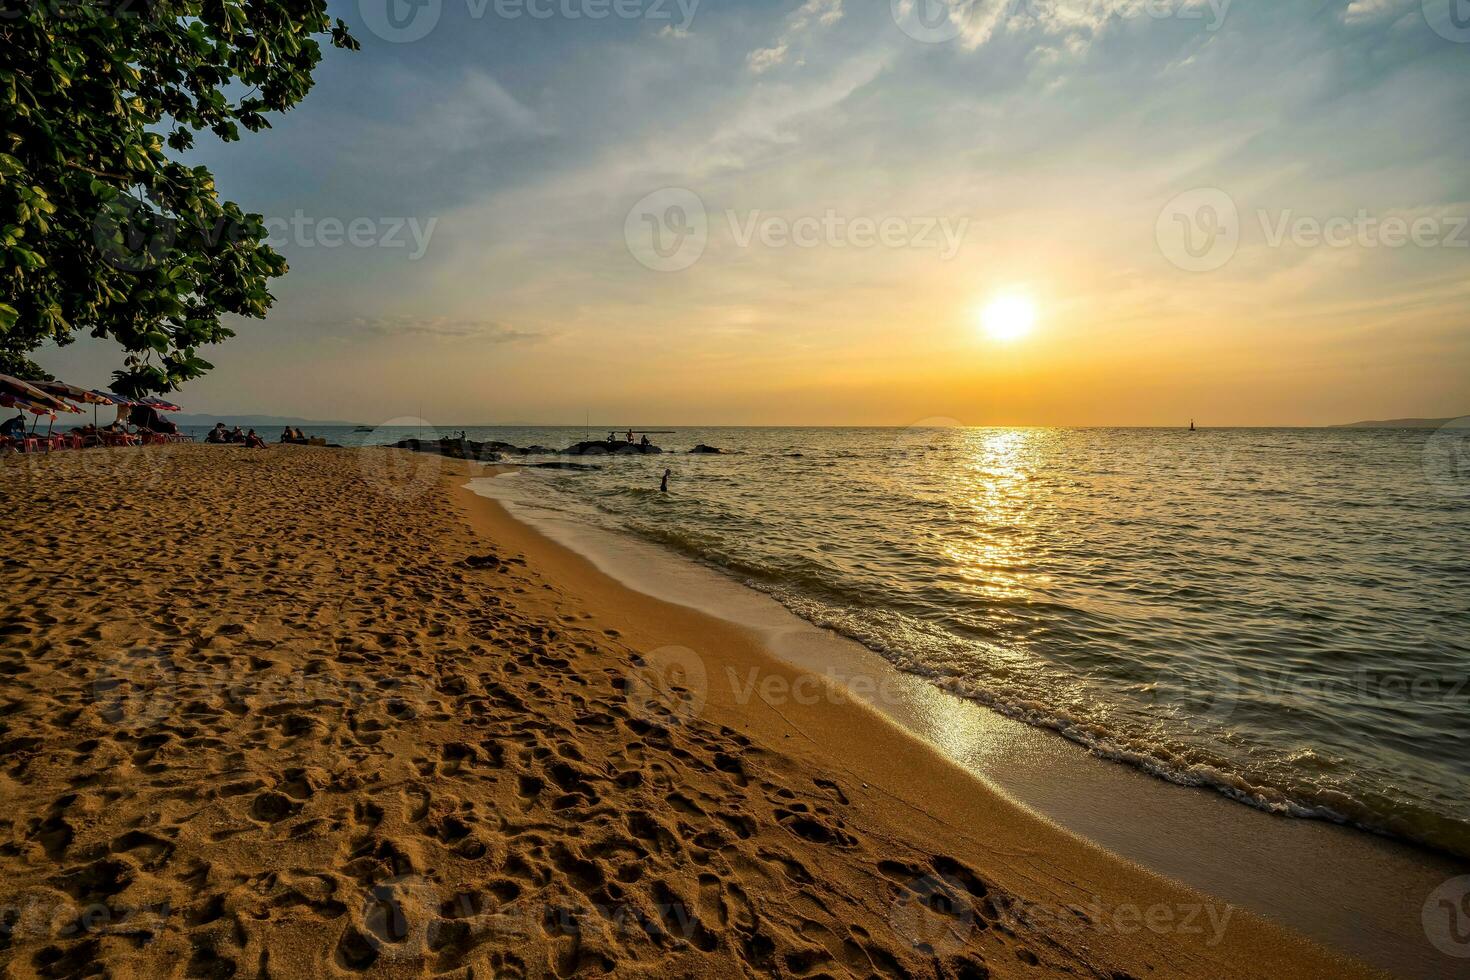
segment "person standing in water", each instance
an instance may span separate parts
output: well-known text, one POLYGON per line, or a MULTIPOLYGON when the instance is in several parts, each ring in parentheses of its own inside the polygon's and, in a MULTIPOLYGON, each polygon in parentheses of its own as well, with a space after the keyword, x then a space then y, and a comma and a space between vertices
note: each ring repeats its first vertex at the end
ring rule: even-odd
POLYGON ((668 483, 671 473, 671 469, 666 468, 661 481, 661 492, 668 493, 668 483))

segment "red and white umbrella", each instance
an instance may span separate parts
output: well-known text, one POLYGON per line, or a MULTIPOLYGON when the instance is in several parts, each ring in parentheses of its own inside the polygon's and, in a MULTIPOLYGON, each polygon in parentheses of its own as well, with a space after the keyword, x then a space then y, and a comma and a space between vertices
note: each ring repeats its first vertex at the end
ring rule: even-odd
POLYGON ((37 403, 10 393, 4 390, 0 390, 0 406, 17 409, 34 414, 36 418, 32 423, 31 434, 33 435, 38 424, 40 416, 44 415, 48 416, 48 437, 54 422, 56 413, 51 407, 37 403))
POLYGON ((68 399, 74 402, 92 404, 111 404, 110 400, 104 398, 93 391, 60 381, 49 381, 45 382, 30 382, 33 386, 57 397, 68 399))
POLYGON ((80 409, 30 383, 8 375, 0 374, 0 394, 5 394, 47 407, 55 411, 80 413, 80 409))
MULTIPOLYGON (((10 407, 19 407, 37 415, 37 424, 41 414, 49 414, 53 426, 56 412, 82 414, 81 409, 60 398, 45 391, 33 384, 8 375, 0 374, 0 396, 5 397, 10 407)), ((48 435, 51 428, 48 424, 48 435)))

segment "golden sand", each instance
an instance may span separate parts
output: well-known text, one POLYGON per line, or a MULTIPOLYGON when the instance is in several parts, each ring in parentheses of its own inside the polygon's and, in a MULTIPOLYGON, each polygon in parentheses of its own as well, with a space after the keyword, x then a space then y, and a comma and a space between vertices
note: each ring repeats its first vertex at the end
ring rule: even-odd
POLYGON ((384 450, 170 446, 0 459, 0 512, 5 514, 0 607, 0 965, 8 976, 768 976, 1353 976, 1367 972, 1250 915, 1163 881, 1067 835, 987 789, 863 708, 837 699, 737 699, 720 683, 691 689, 666 668, 670 650, 697 649, 703 663, 791 685, 802 679, 736 627, 632 593, 463 488, 466 464, 384 450))

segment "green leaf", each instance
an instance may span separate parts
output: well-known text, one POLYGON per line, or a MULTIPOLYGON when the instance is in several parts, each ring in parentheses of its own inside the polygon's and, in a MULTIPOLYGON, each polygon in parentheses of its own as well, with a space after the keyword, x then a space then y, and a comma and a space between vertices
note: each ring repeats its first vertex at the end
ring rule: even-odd
POLYGON ((160 391, 210 370, 194 348, 231 336, 219 323, 223 315, 265 316, 273 302, 268 282, 286 271, 284 260, 264 246, 264 227, 241 221, 242 208, 220 200, 210 170, 169 158, 190 148, 196 133, 210 130, 230 141, 270 125, 266 114, 289 110, 305 96, 324 51, 318 35, 343 48, 356 48, 344 22, 329 19, 326 0, 213 0, 206 4, 128 6, 125 11, 82 4, 21 3, 16 17, 0 17, 0 359, 0 366, 37 371, 26 355, 46 341, 68 344, 78 330, 118 341, 128 360, 116 377, 134 392, 160 391), (240 226, 240 236, 223 239, 199 230, 221 217, 240 226))

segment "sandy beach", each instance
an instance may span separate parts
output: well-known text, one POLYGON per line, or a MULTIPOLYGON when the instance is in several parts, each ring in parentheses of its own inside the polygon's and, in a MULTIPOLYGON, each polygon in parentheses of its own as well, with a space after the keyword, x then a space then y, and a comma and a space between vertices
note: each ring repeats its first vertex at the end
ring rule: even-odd
POLYGON ((385 450, 164 446, 0 459, 0 498, 9 517, 3 560, 0 818, 0 961, 7 976, 428 976, 1343 977, 1375 974, 1244 911, 1172 883, 1069 835, 1000 795, 863 706, 841 697, 798 697, 825 682, 788 667, 737 626, 633 592, 465 488, 472 464, 385 450), (688 683, 692 664, 748 684, 688 683))

